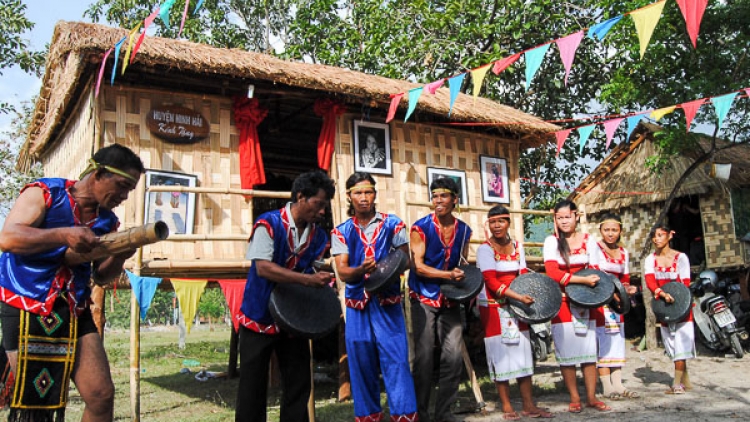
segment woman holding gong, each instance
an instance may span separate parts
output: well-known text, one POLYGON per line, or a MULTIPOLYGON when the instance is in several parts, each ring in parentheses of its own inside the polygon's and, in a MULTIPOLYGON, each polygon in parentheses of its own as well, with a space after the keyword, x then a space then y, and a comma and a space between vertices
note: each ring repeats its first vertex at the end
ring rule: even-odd
MULTIPOLYGON (((570 303, 564 292, 560 312, 552 321, 552 335, 555 346, 555 356, 561 367, 562 378, 570 394, 569 412, 579 414, 582 410, 581 399, 579 395, 576 376, 576 365, 581 365, 586 393, 586 407, 601 411, 612 410, 603 402, 598 400, 595 394, 597 378, 596 364, 597 352, 595 321, 589 317, 589 309, 581 308, 570 303)), ((556 234, 545 239, 543 250, 545 268, 547 275, 560 284, 562 291, 570 283, 584 284, 593 287, 600 281, 598 275, 580 276, 574 275, 589 265, 588 249, 592 247, 589 243, 589 236, 576 230, 578 221, 577 206, 572 201, 562 200, 557 203, 553 210, 554 224, 556 234)))
MULTIPOLYGON (((669 243, 674 234, 666 224, 657 224, 652 234, 652 240, 655 250, 653 254, 644 260, 644 276, 647 286, 652 292, 655 300, 664 300, 668 303, 674 303, 674 298, 660 288, 669 282, 680 282, 689 287, 690 283, 690 264, 687 256, 670 248, 669 243)), ((695 357, 693 316, 691 310, 683 321, 667 325, 662 323, 660 329, 663 342, 667 353, 672 359, 674 363, 674 378, 672 386, 665 392, 669 394, 683 394, 692 387, 689 380, 687 369, 686 360, 695 357)))
MULTIPOLYGON (((607 304, 593 311, 596 322, 596 328, 598 347, 598 360, 597 365, 604 396, 611 399, 630 398, 638 398, 640 394, 627 390, 622 384, 622 373, 621 369, 625 362, 625 344, 624 321, 623 315, 615 313, 607 304)), ((589 267, 603 271, 616 277, 623 284, 629 296, 634 294, 638 288, 630 285, 629 264, 629 253, 621 244, 622 222, 618 215, 611 213, 605 213, 602 217, 599 226, 601 238, 589 252, 589 267)), ((619 300, 630 300, 628 296, 619 300)))
POLYGON ((528 305, 534 302, 533 297, 515 292, 508 288, 516 276, 527 272, 524 250, 521 243, 510 238, 508 231, 510 224, 510 214, 507 208, 498 205, 489 210, 487 224, 487 241, 477 249, 477 266, 482 272, 485 282, 485 288, 478 294, 478 301, 480 316, 485 332, 485 343, 487 360, 490 376, 495 383, 502 405, 502 420, 516 420, 521 417, 515 412, 510 401, 509 380, 515 378, 519 386, 523 410, 520 415, 533 418, 550 418, 554 415, 536 406, 532 396, 533 360, 528 325, 519 321, 509 312, 506 298, 514 299, 528 305))

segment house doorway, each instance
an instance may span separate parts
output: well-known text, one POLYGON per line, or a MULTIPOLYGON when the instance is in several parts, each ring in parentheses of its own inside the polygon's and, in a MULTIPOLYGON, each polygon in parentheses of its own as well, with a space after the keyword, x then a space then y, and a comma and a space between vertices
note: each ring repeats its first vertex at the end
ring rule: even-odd
POLYGON ((699 200, 697 196, 686 196, 674 199, 668 214, 668 223, 671 229, 675 232, 671 244, 672 248, 686 254, 690 261, 691 266, 702 265, 705 261, 705 249, 703 227, 699 204, 699 200))

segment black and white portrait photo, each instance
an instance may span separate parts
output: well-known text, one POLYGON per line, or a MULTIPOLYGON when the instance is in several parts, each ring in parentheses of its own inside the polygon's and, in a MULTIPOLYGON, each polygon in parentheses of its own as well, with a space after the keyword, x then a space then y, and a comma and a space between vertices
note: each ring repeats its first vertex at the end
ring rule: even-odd
POLYGON ((390 137, 389 126, 385 124, 358 121, 354 120, 354 151, 355 171, 362 171, 377 174, 392 174, 390 137))

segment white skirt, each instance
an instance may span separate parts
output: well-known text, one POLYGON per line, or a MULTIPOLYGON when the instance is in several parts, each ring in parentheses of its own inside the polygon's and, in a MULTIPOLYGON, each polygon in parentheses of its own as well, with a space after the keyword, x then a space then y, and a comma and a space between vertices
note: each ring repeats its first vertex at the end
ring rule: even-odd
POLYGON ((596 363, 597 359, 596 323, 593 318, 588 320, 587 328, 585 333, 576 333, 573 322, 567 322, 552 324, 551 331, 554 345, 556 360, 560 366, 572 366, 583 363, 596 363))
POLYGON ((530 339, 528 330, 522 330, 520 333, 520 339, 518 343, 512 344, 504 343, 500 335, 487 338, 484 339, 490 379, 494 381, 506 381, 520 377, 531 376, 533 373, 533 360, 530 339))
POLYGON ((613 333, 607 333, 605 327, 597 327, 596 331, 598 346, 598 358, 597 367, 623 367, 626 361, 625 354, 625 349, 626 345, 624 331, 624 323, 619 323, 619 332, 613 333))
POLYGON ((662 341, 665 347, 667 354, 671 357, 673 361, 691 359, 695 357, 694 325, 692 321, 688 321, 675 324, 675 330, 671 330, 668 325, 662 324, 661 329, 662 341))

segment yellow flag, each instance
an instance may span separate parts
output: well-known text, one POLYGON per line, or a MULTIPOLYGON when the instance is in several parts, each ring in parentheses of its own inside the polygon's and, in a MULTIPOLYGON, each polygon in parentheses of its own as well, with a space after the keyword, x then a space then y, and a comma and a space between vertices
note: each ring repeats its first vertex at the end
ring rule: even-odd
POLYGON ((475 69, 471 71, 473 87, 473 95, 475 101, 481 89, 482 84, 487 72, 492 65, 492 62, 482 67, 475 69))
POLYGON ((676 106, 669 106, 671 107, 666 107, 655 110, 650 114, 650 117, 657 121, 657 122, 663 117, 668 114, 672 113, 676 108, 676 106))
POLYGON ((131 51, 135 37, 142 24, 142 20, 137 26, 130 31, 129 36, 129 40, 125 56, 123 62, 121 75, 122 73, 123 75, 130 61, 131 51))
POLYGON ((640 45, 640 56, 642 59, 644 55, 656 25, 660 19, 666 0, 661 1, 637 10, 631 13, 630 14, 634 22, 640 45))
POLYGON ((200 298, 207 284, 207 280, 179 279, 170 279, 179 302, 180 310, 186 325, 187 332, 189 333, 195 316, 200 298))

